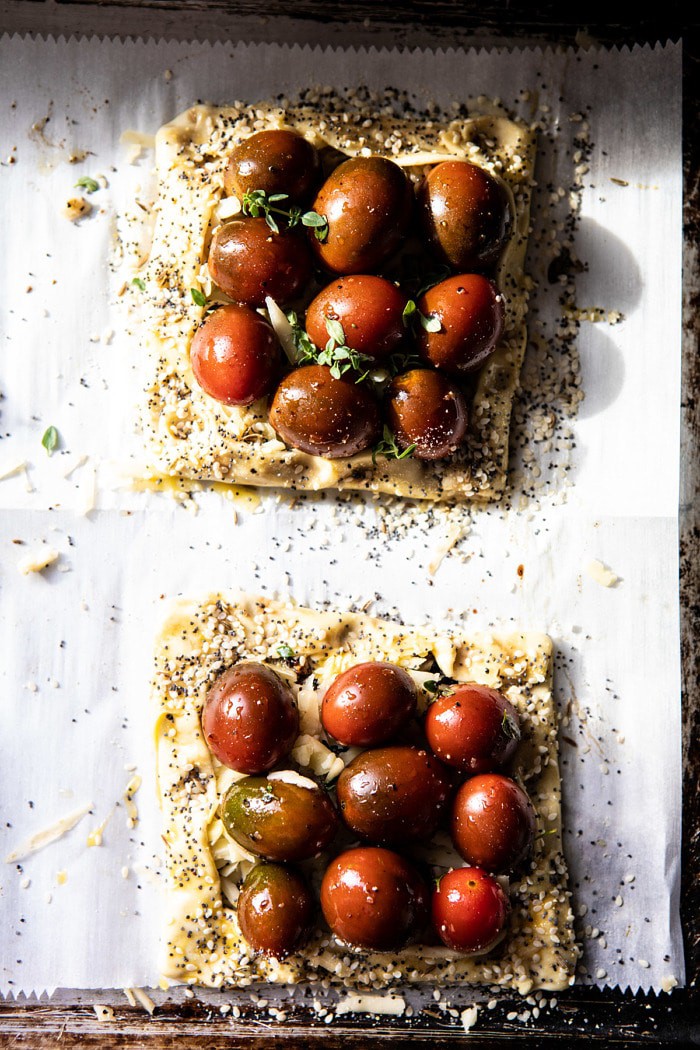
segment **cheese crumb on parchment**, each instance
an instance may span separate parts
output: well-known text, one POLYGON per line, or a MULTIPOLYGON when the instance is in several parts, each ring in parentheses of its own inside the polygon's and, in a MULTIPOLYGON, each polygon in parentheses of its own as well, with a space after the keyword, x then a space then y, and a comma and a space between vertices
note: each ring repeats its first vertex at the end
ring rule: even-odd
POLYGON ((608 567, 602 562, 598 560, 592 560, 586 567, 586 573, 597 583, 602 586, 607 588, 616 586, 620 582, 620 578, 608 567))
POLYGON ((26 575, 42 571, 59 559, 60 553, 54 548, 47 545, 30 552, 22 557, 17 563, 17 569, 21 574, 26 575))
POLYGON ((83 197, 75 197, 68 200, 65 204, 62 211, 63 216, 72 222, 77 222, 91 213, 93 209, 93 205, 83 197))

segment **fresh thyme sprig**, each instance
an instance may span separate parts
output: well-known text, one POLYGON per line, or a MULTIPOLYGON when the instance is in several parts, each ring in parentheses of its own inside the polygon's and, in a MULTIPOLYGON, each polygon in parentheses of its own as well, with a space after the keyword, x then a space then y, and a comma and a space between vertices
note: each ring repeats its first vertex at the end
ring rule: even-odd
POLYGON ((314 211, 303 211, 298 205, 285 205, 281 203, 289 200, 289 195, 282 193, 268 195, 265 190, 252 190, 245 193, 242 200, 242 214, 255 218, 264 217, 270 229, 275 233, 280 233, 280 227, 275 215, 284 220, 288 229, 293 228, 299 224, 314 229, 314 233, 317 239, 322 242, 326 240, 328 233, 328 222, 325 217, 314 211))
POLYGON ((376 465, 376 458, 379 454, 389 459, 404 460, 412 455, 417 446, 413 443, 403 450, 399 448, 394 435, 386 424, 383 429, 383 435, 379 442, 373 447, 372 454, 372 460, 376 465))
POLYGON ((292 328, 293 339, 300 365, 311 363, 329 366, 332 377, 339 379, 350 371, 357 373, 356 383, 362 383, 376 363, 374 359, 346 345, 344 330, 340 322, 332 318, 326 317, 326 327, 329 338, 324 348, 319 350, 299 323, 297 316, 293 311, 289 311, 286 316, 292 328))
POLYGON ((439 332, 442 326, 439 318, 433 314, 425 316, 418 308, 414 299, 410 299, 405 306, 402 317, 405 328, 409 326, 416 317, 424 329, 428 332, 439 332))

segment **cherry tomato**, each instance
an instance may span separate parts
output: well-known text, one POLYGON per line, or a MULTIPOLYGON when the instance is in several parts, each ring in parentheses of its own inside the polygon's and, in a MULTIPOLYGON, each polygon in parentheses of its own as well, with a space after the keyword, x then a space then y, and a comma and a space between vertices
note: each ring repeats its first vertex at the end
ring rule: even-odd
POLYGON ((349 457, 369 447, 377 438, 379 431, 379 412, 377 404, 364 385, 345 377, 335 379, 327 366, 311 365, 296 369, 282 380, 273 398, 269 417, 271 425, 286 443, 307 453, 332 459, 349 457))
POLYGON ((431 906, 433 924, 440 938, 447 947, 453 950, 467 953, 486 950, 499 938, 504 928, 510 909, 508 898, 497 880, 479 867, 466 867, 452 870, 440 878, 437 888, 433 892, 431 906))
POLYGON ((382 848, 362 847, 348 850, 333 860, 324 874, 321 889, 321 905, 325 920, 334 934, 345 943, 371 950, 386 951, 403 946, 411 935, 419 931, 426 921, 428 908, 428 889, 422 877, 410 863, 398 854, 382 848))
POLYGON ((504 321, 503 299, 495 285, 485 277, 475 274, 466 274, 451 277, 428 290, 417 303, 418 309, 425 315, 431 315, 440 320, 440 329, 434 332, 428 331, 421 326, 417 334, 419 350, 426 362, 458 376, 477 369, 494 351, 502 334, 504 321))
POLYGON ((237 902, 237 918, 243 936, 250 946, 260 953, 278 958, 282 958, 291 952, 302 940, 308 932, 313 918, 313 900, 310 892, 302 877, 290 868, 270 863, 260 863, 252 869, 242 885, 237 902))
POLYGON ((339 823, 336 811, 326 791, 315 782, 291 770, 273 772, 267 777, 249 776, 234 782, 224 795, 221 805, 221 818, 228 834, 246 850, 270 860, 296 862, 314 857, 328 846, 334 837, 339 823))
POLYGON ((397 350, 407 333, 402 319, 407 297, 391 282, 380 277, 369 275, 351 275, 334 281, 320 292, 308 307, 306 318, 306 331, 319 349, 326 345, 329 335, 326 324, 326 318, 337 320, 343 327, 346 345, 362 353, 379 359, 387 357, 397 350))
POLYGON ((496 874, 508 873, 520 865, 530 854, 534 840, 536 821, 534 810, 526 793, 512 779, 494 773, 473 776, 461 786, 454 800, 451 823, 451 835, 456 849, 468 863, 480 866, 496 874))
POLYGON ((270 296, 280 305, 288 303, 301 293, 311 277, 311 258, 304 238, 293 232, 273 233, 264 218, 237 218, 219 227, 212 239, 207 265, 212 279, 225 294, 238 302, 257 307, 264 305, 266 296, 270 296))
POLYGON ((446 458, 456 450, 464 438, 467 426, 467 408, 463 395, 457 386, 442 374, 429 369, 415 369, 398 376, 391 383, 387 392, 387 419, 399 447, 403 449, 415 444, 414 458, 421 460, 436 460, 446 458))
POLYGON ((255 190, 264 190, 268 195, 286 193, 291 201, 301 201, 308 197, 318 179, 319 161, 317 150, 302 136, 290 129, 259 131, 240 142, 232 151, 224 176, 225 194, 235 196, 242 201, 244 193, 255 190))
POLYGON ((436 829, 452 790, 451 776, 442 764, 425 750, 408 746, 394 746, 365 751, 355 758, 341 773, 337 783, 337 797, 343 821, 351 830, 364 839, 378 844, 397 845, 407 841, 428 838, 436 829))
POLYGON ((511 215, 508 195, 503 183, 481 167, 466 161, 444 161, 431 170, 420 188, 418 198, 423 229, 437 256, 455 270, 462 272, 490 268, 497 262, 509 236, 511 227, 511 215))
POLYGON ((272 328, 258 313, 243 305, 230 305, 219 308, 207 316, 193 338, 190 351, 191 365, 196 380, 208 395, 227 405, 248 405, 271 392, 280 372, 280 351, 279 344, 272 328))
POLYGON ((335 169, 320 189, 313 204, 313 210, 326 217, 329 232, 323 242, 311 235, 310 242, 321 264, 329 270, 339 274, 360 274, 375 271, 399 246, 406 230, 413 206, 414 196, 411 184, 403 170, 390 160, 376 156, 350 158, 335 169))
POLYGON ((330 686, 322 700, 321 717, 324 728, 329 735, 346 746, 370 747, 387 742, 405 726, 415 713, 417 704, 417 690, 412 678, 405 670, 388 662, 368 662, 353 666, 339 675, 330 686))
POLYGON ((203 708, 202 727, 208 747, 220 762, 236 771, 249 774, 261 773, 268 770, 290 751, 299 732, 299 717, 296 701, 290 687, 269 667, 255 662, 240 662, 222 673, 209 689, 203 708))
POLYGON ((425 733, 431 749, 445 763, 467 773, 484 773, 500 768, 510 760, 518 746, 520 735, 518 716, 510 702, 498 691, 486 686, 469 683, 456 686, 453 691, 437 698, 428 709, 425 720, 425 733))

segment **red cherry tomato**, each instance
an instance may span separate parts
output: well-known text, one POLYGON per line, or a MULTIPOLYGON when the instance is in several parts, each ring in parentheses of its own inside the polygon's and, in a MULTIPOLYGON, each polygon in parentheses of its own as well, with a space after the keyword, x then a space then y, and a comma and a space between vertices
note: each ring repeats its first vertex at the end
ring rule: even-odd
POLYGON ((372 747, 388 741, 407 724, 415 712, 417 703, 417 690, 412 678, 404 669, 387 662, 367 662, 350 668, 337 677, 327 691, 322 702, 321 719, 327 733, 345 746, 372 747))
POLYGON ((223 672, 214 682, 207 694, 202 715, 202 727, 207 744, 214 755, 225 765, 241 773, 256 774, 266 772, 291 750, 299 730, 299 717, 295 698, 290 688, 270 667, 254 662, 241 662, 223 672))
POLYGON ((230 299, 256 307, 264 305, 266 296, 270 296, 282 305, 296 298, 303 290, 311 275, 311 257, 305 239, 292 231, 272 232, 265 219, 243 217, 227 222, 217 230, 212 239, 208 261, 208 269, 213 280, 230 299))
POLYGON ((334 377, 329 367, 318 365, 308 365, 293 370, 280 382, 271 404, 269 418, 274 429, 288 445, 310 454, 327 458, 347 458, 369 447, 377 437, 380 429, 379 409, 376 401, 363 383, 357 384, 350 376, 334 377))
POLYGON ((462 272, 491 267, 496 264, 510 234, 512 222, 508 195, 503 183, 484 169, 467 161, 444 161, 430 170, 419 191, 419 210, 424 232, 436 255, 453 269, 462 272))
POLYGON ((431 908, 433 924, 440 938, 446 946, 456 951, 468 953, 488 949, 498 939, 504 928, 510 908, 508 898, 497 880, 478 867, 466 867, 452 870, 442 877, 432 896, 431 908))
POLYGON ((413 457, 419 460, 438 460, 448 457, 458 448, 465 436, 468 419, 466 402, 458 386, 444 375, 431 369, 422 368, 412 370, 396 377, 389 386, 386 397, 386 412, 388 423, 395 436, 397 444, 402 450, 414 444, 413 457))
POLYGON ((236 905, 239 925, 244 938, 256 951, 282 959, 298 946, 307 933, 313 919, 314 905, 312 896, 305 882, 299 874, 292 869, 271 863, 262 863, 253 868, 244 881, 236 905))
POLYGON ((331 862, 324 875, 321 888, 321 905, 324 917, 333 933, 343 942, 369 949, 384 951, 400 947, 426 922, 428 907, 428 890, 424 880, 412 864, 393 851, 375 847, 360 847, 343 852, 331 862))
POLYGON ((338 274, 359 274, 376 271, 401 244, 413 209, 414 195, 412 185, 402 168, 386 158, 372 156, 350 158, 339 165, 320 188, 312 206, 314 210, 328 220, 328 233, 322 242, 309 230, 310 243, 320 263, 329 270, 338 274))
POLYGON ((510 872, 520 865, 531 852, 536 828, 535 812, 527 795, 512 779, 494 773, 473 776, 461 786, 454 800, 451 824, 451 835, 456 849, 467 862, 498 874, 510 872))
POLYGON ((451 692, 436 699, 428 709, 425 720, 425 732, 430 747, 443 762, 467 773, 484 773, 500 768, 508 762, 517 748, 520 738, 520 731, 517 713, 508 700, 495 689, 473 683, 460 684, 451 692))
POLYGON ((329 337, 325 319, 337 320, 343 327, 346 345, 359 352, 377 358, 385 358, 398 349, 406 334, 402 316, 408 299, 392 282, 374 275, 351 275, 335 281, 322 290, 309 305, 306 316, 306 330, 318 348, 325 347, 329 337))
POLYGON ((494 283, 477 274, 464 274, 449 278, 428 290, 417 303, 418 309, 425 315, 432 315, 440 321, 440 330, 432 332, 420 327, 418 334, 418 344, 421 355, 428 363, 458 376, 479 368, 494 351, 502 334, 504 322, 503 299, 494 283))
POLYGON ((272 328, 259 314, 244 305, 230 305, 219 308, 208 316, 195 334, 190 351, 192 369, 196 380, 208 395, 227 405, 248 405, 272 391, 280 370, 280 347, 272 328))

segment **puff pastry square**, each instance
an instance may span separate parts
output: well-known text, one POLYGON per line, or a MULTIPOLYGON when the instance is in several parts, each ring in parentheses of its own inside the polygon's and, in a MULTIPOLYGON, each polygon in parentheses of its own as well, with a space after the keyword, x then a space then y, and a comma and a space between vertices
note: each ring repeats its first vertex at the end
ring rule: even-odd
POLYGON ((220 108, 196 105, 160 129, 155 139, 158 188, 154 234, 149 257, 139 276, 142 287, 144 386, 142 425, 149 476, 276 487, 302 491, 353 489, 428 500, 481 501, 497 499, 504 491, 507 476, 510 416, 526 344, 527 279, 523 271, 528 230, 535 143, 532 129, 498 114, 446 120, 396 116, 387 106, 352 103, 331 94, 280 108, 269 104, 220 108), (265 400, 244 408, 223 406, 205 395, 194 381, 189 362, 189 346, 205 310, 193 301, 190 289, 206 283, 206 256, 212 231, 225 216, 223 174, 229 152, 238 141, 256 131, 283 126, 297 129, 318 147, 329 146, 351 156, 371 153, 388 156, 418 178, 442 159, 467 159, 498 174, 511 192, 515 226, 495 276, 506 303, 506 325, 499 346, 480 371, 471 403, 470 431, 464 446, 448 460, 425 463, 410 458, 398 461, 364 452, 347 459, 322 459, 285 446, 269 424, 265 400))
MULTIPOLYGON (((362 988, 430 981, 498 985, 527 994, 534 988, 561 989, 572 983, 577 955, 561 840, 557 723, 551 691, 552 641, 543 634, 465 636, 433 633, 354 613, 320 612, 259 597, 212 595, 199 602, 180 602, 174 607, 157 641, 153 694, 157 710, 156 734, 157 770, 167 867, 166 921, 161 964, 164 976, 190 984, 237 987, 261 980, 277 983, 329 980, 334 984, 362 988), (206 745, 199 720, 207 689, 219 673, 240 659, 262 660, 289 677, 298 699, 302 728, 291 757, 297 768, 331 784, 344 762, 320 741, 319 705, 326 687, 341 670, 365 660, 390 660, 419 675, 427 665, 458 681, 476 681, 502 689, 519 712, 523 735, 516 757, 515 776, 522 779, 538 816, 532 871, 511 880, 509 890, 513 910, 507 937, 486 956, 464 956, 443 947, 413 945, 391 954, 348 950, 319 928, 303 948, 282 962, 254 956, 239 934, 234 905, 238 885, 255 860, 225 836, 218 812, 220 795, 238 775, 215 762, 206 745), (295 670, 278 655, 278 647, 284 643, 296 653, 295 670)), ((439 871, 463 864, 446 837, 439 834, 430 842, 405 851, 439 871)))

